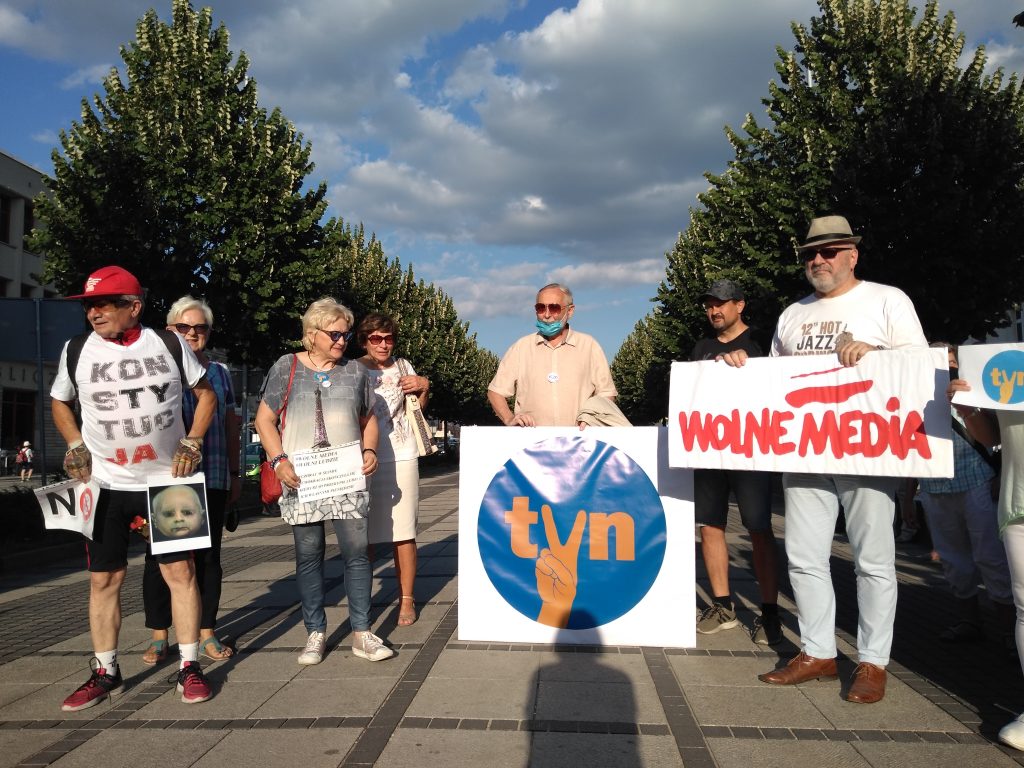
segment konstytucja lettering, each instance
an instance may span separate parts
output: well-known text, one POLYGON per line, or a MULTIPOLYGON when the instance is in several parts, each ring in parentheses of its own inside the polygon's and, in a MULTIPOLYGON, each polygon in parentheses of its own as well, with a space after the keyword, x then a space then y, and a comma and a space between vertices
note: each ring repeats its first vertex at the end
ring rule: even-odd
POLYGON ((841 412, 827 411, 819 415, 762 408, 759 413, 734 409, 729 414, 680 411, 678 419, 683 445, 686 451, 693 451, 695 444, 700 451, 724 451, 749 457, 755 455, 783 455, 795 452, 802 457, 823 455, 829 450, 835 458, 857 455, 874 458, 888 453, 903 460, 913 451, 925 459, 931 459, 932 453, 922 414, 912 410, 902 419, 898 413, 900 407, 899 398, 891 397, 885 405, 888 414, 857 410, 841 412))

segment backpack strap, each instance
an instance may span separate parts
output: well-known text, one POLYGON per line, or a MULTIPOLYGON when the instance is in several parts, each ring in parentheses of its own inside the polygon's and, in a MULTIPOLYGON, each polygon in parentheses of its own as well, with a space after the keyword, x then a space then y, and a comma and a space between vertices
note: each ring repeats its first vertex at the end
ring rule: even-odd
POLYGON ((281 407, 278 411, 280 418, 279 434, 283 435, 285 424, 286 410, 291 389, 297 365, 297 354, 293 354, 289 378, 281 407))

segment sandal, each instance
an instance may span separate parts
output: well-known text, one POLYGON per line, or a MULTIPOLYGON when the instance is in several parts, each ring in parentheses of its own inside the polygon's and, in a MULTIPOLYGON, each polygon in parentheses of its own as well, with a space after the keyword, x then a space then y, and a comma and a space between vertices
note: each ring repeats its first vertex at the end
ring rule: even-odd
POLYGON ((415 602, 413 596, 407 596, 403 595, 400 599, 399 614, 397 621, 397 626, 404 627, 410 626, 416 622, 418 618, 415 609, 415 602), (409 610, 404 610, 406 600, 410 601, 410 605, 409 610))
POLYGON ((143 663, 152 666, 165 661, 168 654, 168 641, 166 640, 151 640, 149 645, 142 656, 143 663))
POLYGON ((234 649, 229 645, 222 644, 216 636, 211 636, 200 641, 200 651, 201 655, 215 661, 231 658, 234 654, 234 649))

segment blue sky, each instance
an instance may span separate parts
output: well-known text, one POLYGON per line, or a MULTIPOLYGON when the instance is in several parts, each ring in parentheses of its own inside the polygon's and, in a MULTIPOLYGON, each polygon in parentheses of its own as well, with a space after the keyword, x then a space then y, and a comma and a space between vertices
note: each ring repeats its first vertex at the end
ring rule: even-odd
MULTIPOLYGON (((377 234, 388 252, 449 293, 481 344, 500 355, 517 337, 533 330, 532 304, 537 287, 555 279, 573 287, 577 305, 574 327, 596 335, 610 359, 638 320, 646 314, 664 272, 664 256, 688 222, 689 210, 705 186, 703 171, 721 172, 731 155, 722 126, 738 126, 748 111, 760 116, 778 45, 791 46, 790 21, 805 22, 818 12, 814 0, 582 0, 576 4, 527 0, 224 0, 209 4, 231 33, 231 49, 248 53, 263 107, 279 106, 313 144, 313 182, 327 181, 332 213, 377 234)), ((81 100, 101 91, 100 80, 111 66, 121 66, 117 47, 134 39, 135 22, 155 3, 144 0, 0 0, 0 149, 47 172, 59 132, 79 117, 81 100)), ((954 11, 971 49, 985 43, 992 62, 1012 71, 1024 71, 1024 33, 1010 24, 1024 0, 942 0, 940 8, 954 11)), ((172 4, 165 0, 154 5, 165 19, 172 4)))

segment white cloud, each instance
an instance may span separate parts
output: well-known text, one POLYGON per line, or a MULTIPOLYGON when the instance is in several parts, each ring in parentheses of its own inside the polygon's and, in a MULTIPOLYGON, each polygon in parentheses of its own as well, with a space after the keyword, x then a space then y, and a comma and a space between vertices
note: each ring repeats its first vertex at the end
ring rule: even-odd
POLYGON ((101 84, 111 71, 112 65, 108 63, 101 63, 78 69, 61 81, 60 86, 61 90, 78 90, 87 85, 92 86, 101 84))
POLYGON ((565 283, 575 290, 577 286, 584 287, 602 287, 628 285, 650 285, 655 286, 665 277, 665 260, 661 258, 649 258, 633 262, 613 263, 584 263, 569 265, 553 270, 549 275, 552 282, 565 283))

